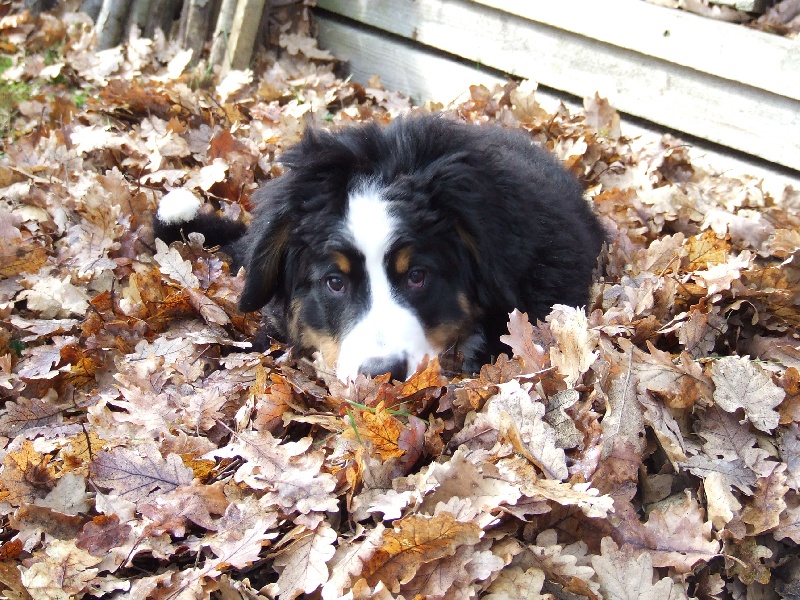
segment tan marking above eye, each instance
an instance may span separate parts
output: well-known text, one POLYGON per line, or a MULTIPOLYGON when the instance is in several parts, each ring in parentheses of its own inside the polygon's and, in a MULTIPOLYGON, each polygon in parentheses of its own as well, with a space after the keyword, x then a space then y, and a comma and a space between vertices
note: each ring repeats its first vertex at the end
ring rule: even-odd
POLYGON ((350 274, 351 270, 351 265, 350 261, 347 256, 339 252, 335 252, 332 254, 332 258, 337 267, 342 273, 346 274, 350 274))
POLYGON ((394 265, 396 273, 401 274, 407 272, 411 266, 412 250, 410 246, 405 246, 398 251, 395 258, 394 265))

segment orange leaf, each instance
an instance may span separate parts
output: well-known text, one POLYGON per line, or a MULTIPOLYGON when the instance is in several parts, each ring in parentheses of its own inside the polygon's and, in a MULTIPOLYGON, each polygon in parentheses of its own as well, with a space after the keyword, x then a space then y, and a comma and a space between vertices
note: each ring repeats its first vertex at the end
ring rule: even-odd
MULTIPOLYGON (((403 424, 386 410, 384 403, 380 402, 373 412, 369 410, 363 410, 353 411, 354 424, 359 438, 370 445, 379 456, 384 460, 394 457, 398 457, 404 455, 404 450, 400 448, 399 441, 400 436, 404 429, 403 424)), ((356 435, 352 427, 345 429, 344 435, 351 438, 356 435)))
POLYGON ((458 522, 451 513, 443 512, 432 517, 417 515, 412 515, 395 522, 395 530, 385 530, 382 540, 383 544, 364 564, 362 575, 370 585, 375 586, 380 580, 394 593, 398 593, 400 585, 410 581, 422 564, 453 555, 460 546, 477 544, 481 537, 481 529, 477 524, 458 522))
POLYGON ((440 364, 438 358, 433 358, 425 363, 421 364, 413 375, 401 385, 399 393, 400 397, 407 397, 427 389, 446 385, 447 381, 442 377, 440 364))
POLYGON ((35 451, 33 443, 29 440, 25 440, 20 450, 8 453, 5 458, 3 471, 0 475, 0 485, 10 493, 3 500, 14 506, 20 506, 24 504, 32 503, 35 499, 45 497, 55 485, 56 472, 50 464, 50 457, 35 451))

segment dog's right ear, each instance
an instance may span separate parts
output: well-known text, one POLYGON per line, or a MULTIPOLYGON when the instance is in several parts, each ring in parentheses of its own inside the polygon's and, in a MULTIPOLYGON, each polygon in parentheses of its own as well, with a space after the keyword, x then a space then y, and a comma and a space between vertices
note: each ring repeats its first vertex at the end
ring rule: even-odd
POLYGON ((332 190, 344 189, 357 161, 347 141, 358 134, 356 129, 335 135, 323 130, 308 128, 301 141, 285 152, 280 158, 287 172, 266 184, 253 196, 257 206, 255 216, 243 241, 243 263, 247 270, 244 289, 239 301, 241 311, 254 311, 263 307, 279 292, 285 278, 285 267, 291 236, 302 214, 331 208, 332 190))
POLYGON ((245 285, 238 304, 241 311, 248 312, 259 310, 274 297, 283 280, 283 274, 288 242, 293 221, 289 204, 286 200, 288 191, 286 184, 287 179, 280 178, 267 184, 253 196, 257 204, 255 217, 252 221, 245 236, 242 240, 242 263, 246 269, 245 285))

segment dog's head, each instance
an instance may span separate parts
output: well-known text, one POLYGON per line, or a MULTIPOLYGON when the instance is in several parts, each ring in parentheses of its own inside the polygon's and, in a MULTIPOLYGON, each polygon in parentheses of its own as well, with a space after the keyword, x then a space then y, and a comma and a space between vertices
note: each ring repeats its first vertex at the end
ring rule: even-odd
POLYGON ((247 236, 247 279, 239 306, 246 311, 256 310, 268 303, 281 307, 288 341, 308 353, 319 351, 324 362, 343 380, 363 374, 375 375, 390 372, 396 380, 410 376, 425 356, 433 357, 458 346, 469 354, 482 344, 478 323, 486 295, 478 259, 481 253, 480 214, 466 214, 471 203, 462 203, 463 196, 477 194, 485 186, 476 174, 479 170, 458 147, 458 139, 446 143, 436 129, 456 125, 432 118, 396 123, 385 130, 375 126, 362 126, 335 133, 311 132, 282 158, 288 172, 260 189, 256 214, 247 236))

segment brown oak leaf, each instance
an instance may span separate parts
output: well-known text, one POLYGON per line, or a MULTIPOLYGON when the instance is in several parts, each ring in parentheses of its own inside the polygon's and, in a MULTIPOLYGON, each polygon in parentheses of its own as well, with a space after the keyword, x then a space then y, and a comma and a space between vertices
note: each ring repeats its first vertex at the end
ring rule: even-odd
POLYGON ((253 422, 255 430, 267 430, 274 434, 282 427, 283 423, 282 415, 291 409, 294 396, 293 388, 286 378, 278 373, 269 373, 267 381, 267 371, 262 367, 258 368, 256 380, 250 390, 256 398, 256 416, 253 422))
POLYGON ((651 511, 644 527, 645 538, 653 566, 660 567, 670 566, 682 573, 687 573, 700 561, 707 562, 719 554, 720 546, 712 534, 712 525, 710 521, 704 521, 702 507, 687 493, 682 502, 672 502, 661 510, 651 511))
POLYGON ((784 400, 785 393, 781 388, 774 384, 768 373, 762 368, 746 357, 729 356, 714 361, 711 371, 715 387, 713 396, 716 403, 725 410, 732 413, 743 407, 747 419, 759 430, 769 432, 776 428, 779 422, 779 414, 774 408, 784 400))
POLYGON ((117 515, 96 515, 92 520, 86 523, 80 533, 76 538, 76 546, 96 557, 102 557, 110 550, 121 545, 127 540, 132 529, 131 525, 121 522, 117 515))
POLYGON ((640 455, 644 448, 644 413, 642 405, 638 400, 638 380, 634 365, 634 349, 630 343, 620 339, 620 344, 625 352, 617 352, 612 345, 604 340, 602 343, 604 360, 609 363, 608 375, 602 383, 602 388, 606 395, 608 404, 605 415, 601 423, 604 437, 603 441, 602 458, 606 458, 611 455, 618 444, 635 449, 640 455))
POLYGON ((564 450, 557 443, 555 430, 544 420, 545 408, 543 403, 532 399, 529 390, 531 384, 526 384, 527 389, 523 388, 517 379, 498 385, 499 394, 492 397, 485 407, 486 415, 490 422, 515 449, 544 471, 548 478, 563 480, 569 477, 564 450))
POLYGON ((794 492, 789 492, 785 497, 786 509, 780 516, 780 520, 779 527, 775 530, 774 535, 775 539, 780 540, 786 538, 790 539, 796 543, 800 543, 800 496, 794 492))
POLYGON ((66 407, 57 402, 54 394, 49 394, 44 398, 29 398, 21 397, 15 402, 7 402, 0 416, 0 435, 14 437, 28 430, 51 426, 61 421, 61 414, 66 407))
POLYGON ((500 341, 511 347, 514 355, 522 360, 525 373, 534 373, 544 370, 549 367, 550 356, 545 347, 536 342, 534 328, 530 322, 526 313, 522 313, 515 309, 509 316, 509 335, 500 336, 500 341))
POLYGON ((453 498, 460 498, 468 501, 477 513, 483 517, 476 517, 477 523, 491 517, 491 512, 504 505, 513 505, 521 495, 518 484, 508 480, 498 473, 487 463, 477 465, 472 463, 465 448, 456 449, 451 459, 445 463, 432 465, 426 479, 429 485, 435 485, 435 489, 425 497, 421 510, 431 514, 439 503, 446 503, 453 498))
POLYGON ((758 447, 758 440, 747 427, 739 423, 735 417, 717 407, 712 407, 701 414, 698 424, 698 435, 705 440, 700 454, 689 458, 683 465, 696 475, 704 478, 711 474, 721 478, 728 487, 735 487, 745 494, 750 495, 758 478, 767 476, 772 472, 775 463, 769 460, 768 452, 758 447))
POLYGON ((729 573, 746 585, 750 585, 756 582, 766 585, 772 578, 772 570, 765 560, 773 556, 773 552, 765 546, 758 544, 756 538, 748 537, 742 540, 731 539, 725 541, 724 552, 726 559, 726 567, 729 573))
POLYGON ((466 545, 460 546, 453 555, 423 564, 411 581, 401 587, 401 592, 404 597, 411 598, 460 597, 465 599, 471 596, 476 583, 486 580, 504 567, 505 561, 488 549, 490 547, 489 540, 483 540, 475 546, 466 545))
POLYGON ((535 566, 543 570, 547 576, 547 580, 557 583, 567 592, 594 600, 600 600, 599 591, 599 586, 594 580, 595 571, 587 563, 587 546, 583 543, 564 545, 558 544, 558 535, 555 529, 549 529, 537 535, 535 543, 527 545, 522 553, 515 558, 515 564, 525 567, 535 566))
POLYGON ((36 598, 47 598, 55 600, 67 600, 76 597, 85 591, 98 572, 95 566, 102 560, 75 546, 74 540, 53 540, 25 567, 21 568, 23 585, 36 598))
POLYGON ((597 574, 601 592, 604 597, 631 600, 689 600, 685 588, 668 577, 653 582, 656 578, 651 557, 648 553, 637 553, 626 547, 620 548, 609 538, 603 538, 601 545, 601 555, 594 555, 591 560, 592 565, 597 574))
POLYGON ((228 503, 221 484, 209 485, 202 484, 194 479, 190 484, 181 486, 137 506, 137 510, 151 521, 145 528, 145 534, 152 536, 159 536, 167 531, 177 537, 185 537, 187 521, 211 531, 216 530, 217 525, 211 515, 220 515, 224 513, 228 503))
POLYGON ((787 506, 785 496, 789 489, 786 483, 786 464, 778 463, 769 476, 761 478, 757 481, 753 495, 748 500, 741 514, 741 519, 748 524, 748 535, 755 536, 774 529, 779 525, 781 515, 787 506))
POLYGON ((172 491, 180 486, 189 484, 193 477, 192 470, 184 466, 179 456, 170 453, 164 460, 154 442, 140 444, 131 449, 117 448, 109 452, 100 452, 90 466, 90 476, 96 485, 110 489, 113 493, 133 502, 139 502, 145 499, 172 491))
POLYGON ((375 452, 384 460, 404 455, 404 451, 399 445, 399 438, 404 429, 403 424, 386 409, 382 401, 372 410, 365 409, 351 410, 345 419, 346 427, 342 435, 348 439, 356 439, 367 444, 370 449, 375 452))
POLYGON ((246 484, 255 489, 266 490, 264 502, 275 504, 287 510, 293 509, 305 514, 311 511, 337 510, 337 498, 332 494, 337 482, 330 474, 321 471, 325 457, 322 452, 308 451, 313 439, 305 438, 297 442, 287 442, 282 444, 268 432, 241 432, 227 445, 206 455, 227 458, 242 457, 245 462, 235 471, 235 480, 246 484))
POLYGON ((280 573, 277 584, 282 597, 293 598, 303 594, 310 594, 329 580, 329 572, 326 564, 333 557, 335 550, 334 544, 337 539, 337 533, 324 522, 315 530, 306 532, 297 536, 286 548, 281 550, 275 560, 274 565, 280 573))
POLYGON ((449 395, 444 398, 439 410, 443 411, 449 408, 448 402, 452 400, 452 407, 462 414, 466 414, 473 410, 479 410, 489 398, 498 392, 497 384, 510 381, 522 373, 522 363, 516 359, 510 359, 501 353, 494 364, 489 364, 482 366, 478 378, 465 381, 454 389, 454 399, 449 395))
POLYGON ((634 362, 638 383, 637 388, 640 399, 647 396, 647 391, 654 392, 671 408, 682 409, 692 408, 697 401, 706 404, 710 402, 712 382, 703 374, 702 367, 685 352, 675 359, 669 353, 660 351, 648 341, 648 354, 632 347, 634 362))
POLYGON ((787 468, 786 469, 787 485, 792 489, 796 491, 800 491, 800 424, 793 423, 787 427, 781 429, 779 433, 778 444, 780 455, 787 468))

